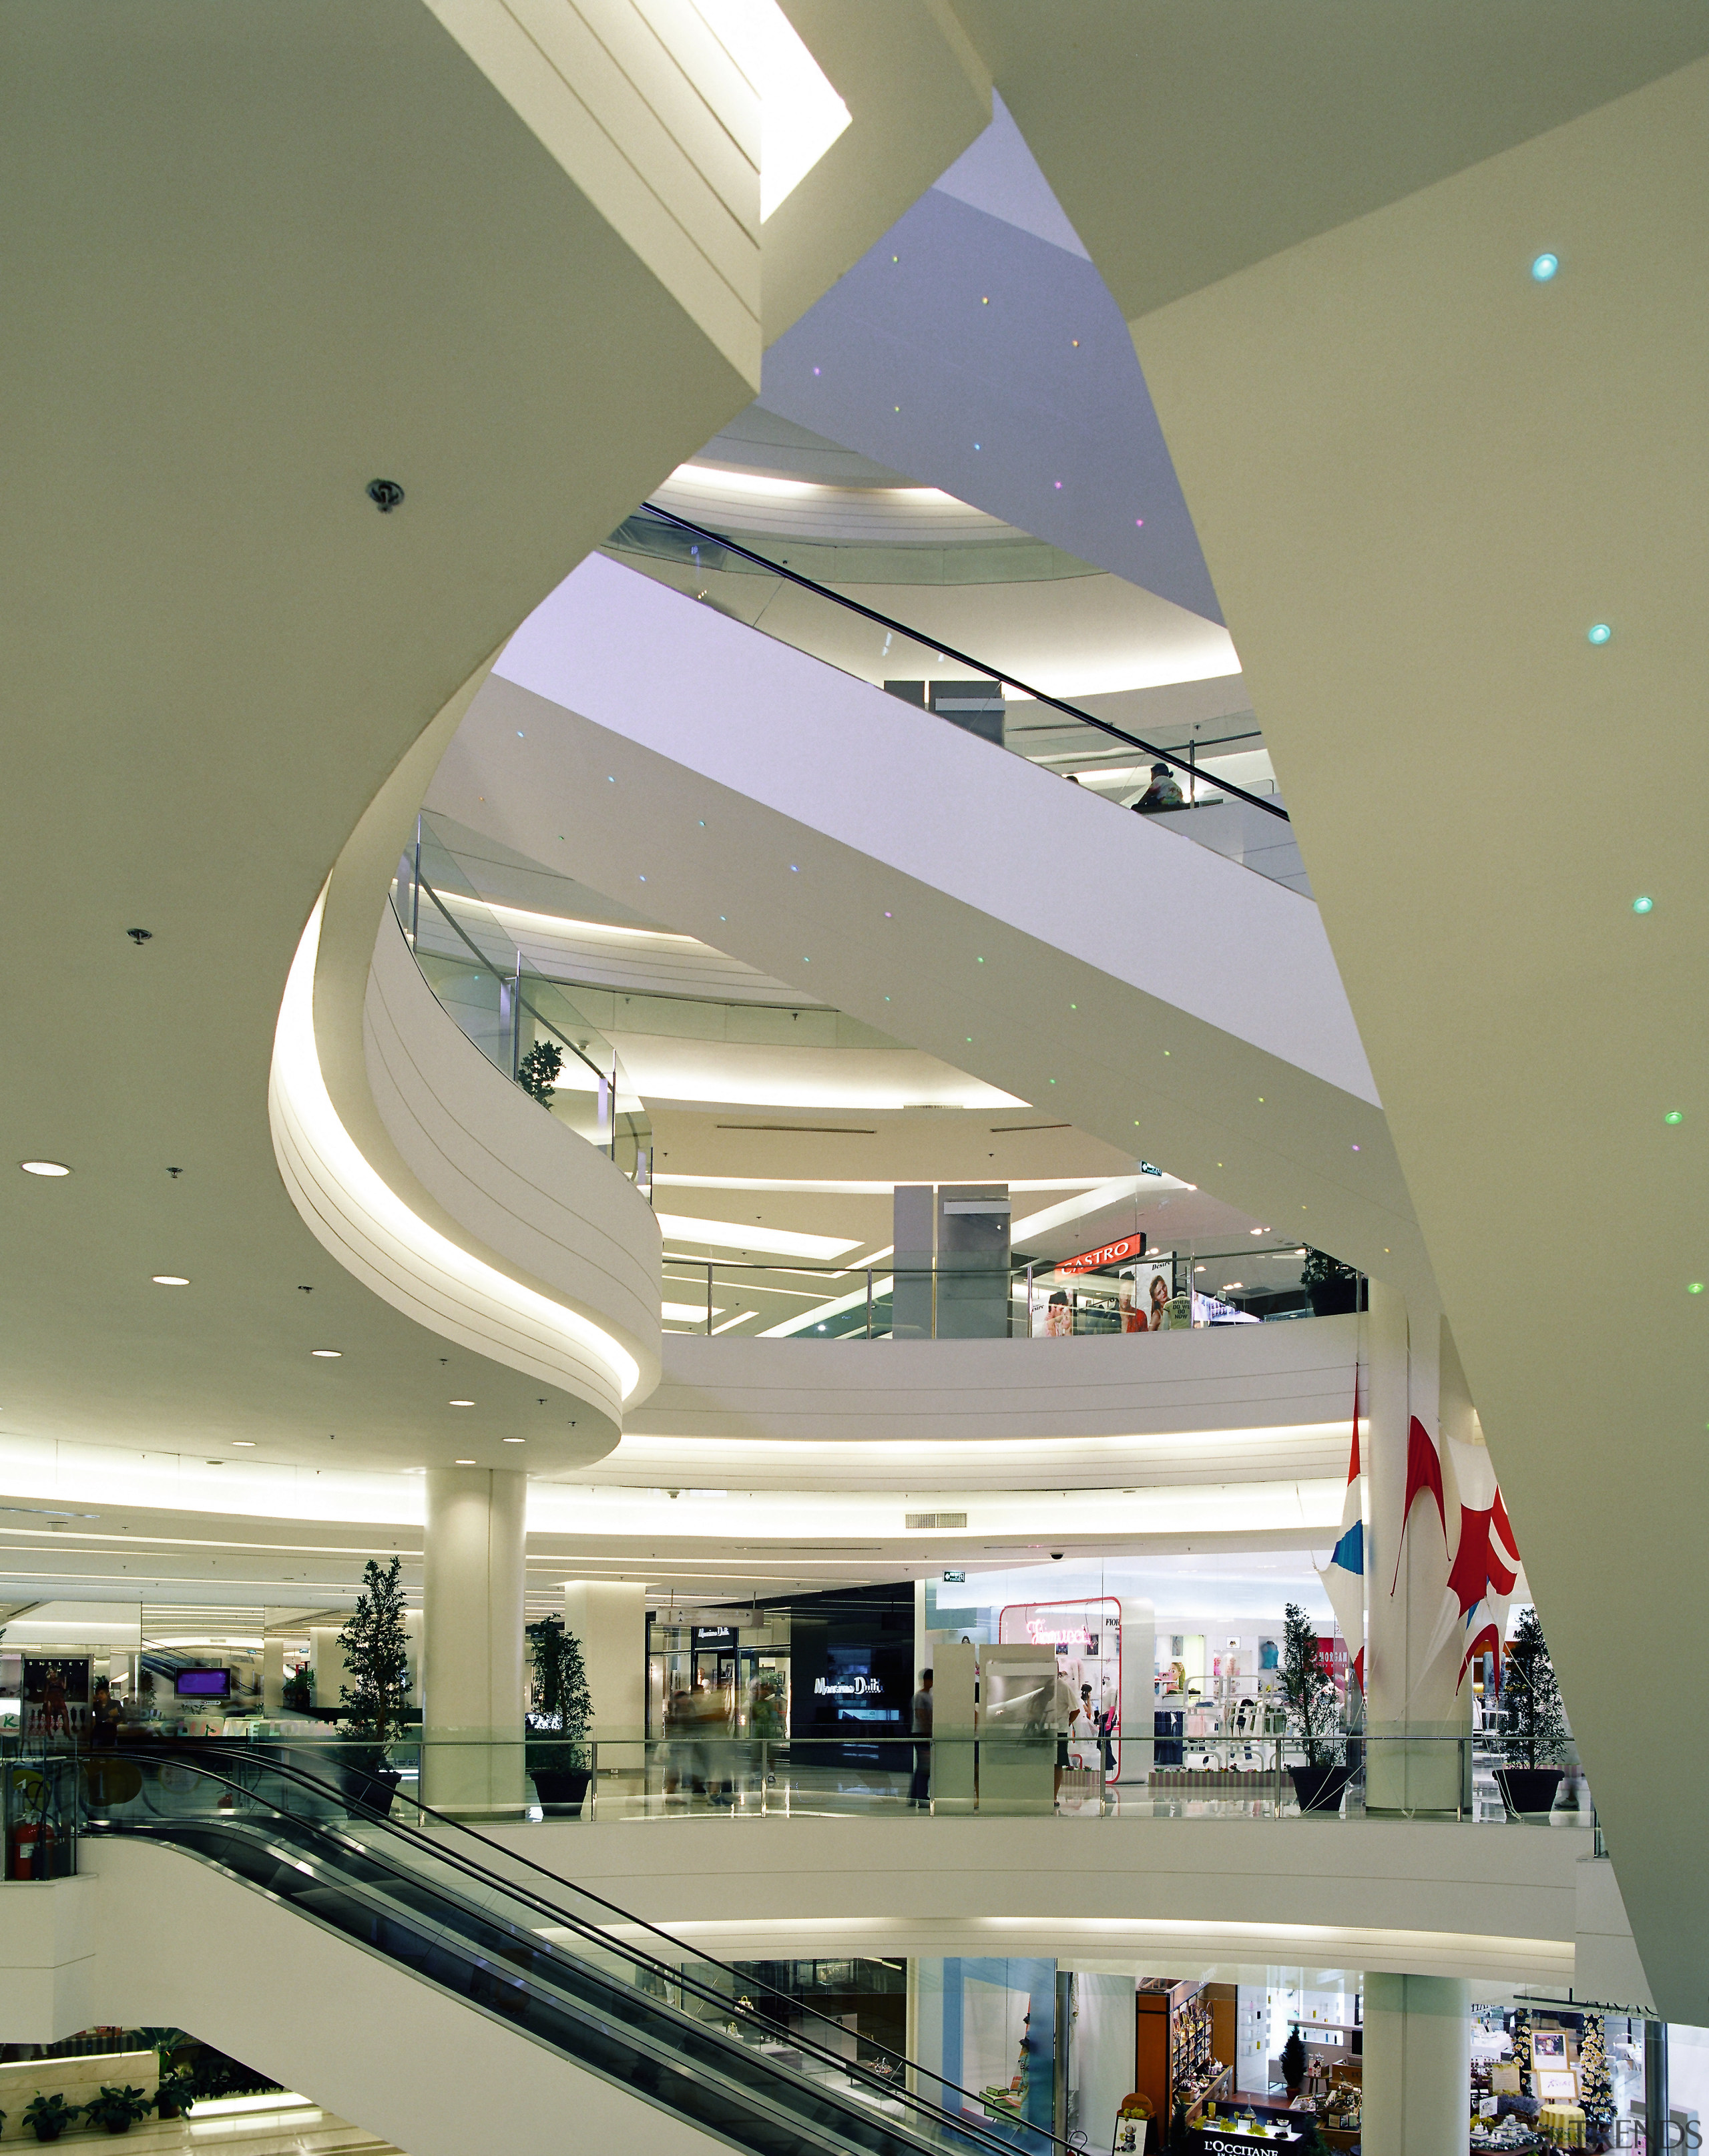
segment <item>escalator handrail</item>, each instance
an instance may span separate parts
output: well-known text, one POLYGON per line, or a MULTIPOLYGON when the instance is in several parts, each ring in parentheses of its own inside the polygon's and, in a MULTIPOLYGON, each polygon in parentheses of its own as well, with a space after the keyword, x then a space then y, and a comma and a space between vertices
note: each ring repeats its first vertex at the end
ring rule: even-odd
MULTIPOLYGON (((1065 715, 1195 778, 1205 775, 1188 759, 1127 732, 1079 706, 1035 688, 1008 672, 849 598, 710 528, 700 526, 648 501, 640 506, 643 512, 716 545, 839 607, 978 670, 982 676, 1012 685, 1027 697, 1065 715)), ((1291 822, 1284 807, 1225 780, 1213 781, 1219 793, 1235 798, 1284 822, 1291 822)))
MULTIPOLYGON (((264 1755, 251 1763, 385 1828, 440 1864, 446 1864, 482 1887, 511 1897, 603 1951, 616 1953, 736 2019, 761 2025, 765 2017, 686 1974, 680 1966, 649 1954, 579 1916, 420 1831, 352 1798, 347 1791, 311 1774, 295 1763, 264 1755)), ((371 1861, 377 1854, 368 1844, 332 1834, 332 1822, 304 1818, 215 1767, 191 1746, 164 1753, 150 1748, 121 1747, 90 1758, 123 1758, 155 1768, 170 1764, 185 1766, 300 1827, 339 1840, 371 1861)), ((901 2081, 862 2074, 859 2063, 812 2040, 791 2034, 791 2046, 899 2100, 916 2111, 947 2123, 969 2140, 982 2143, 998 2156, 1013 2156, 1014 2143, 988 2133, 982 2121, 925 2102, 901 2081)), ((762 1989, 801 2013, 842 2030, 816 2009, 704 1952, 605 1898, 576 1885, 573 1891, 628 1926, 644 1931, 680 1954, 706 1963, 750 1988, 762 1989)), ((394 1788, 393 1802, 399 1796, 440 1828, 463 1835, 557 1886, 573 1885, 462 1822, 394 1788)), ((873 2046, 904 2069, 921 2073, 948 2092, 981 2103, 975 2093, 875 2041, 873 2046)), ((1083 2153, 1047 2128, 1028 2122, 1024 2131, 1070 2156, 1083 2153)), ((490 1922, 493 1914, 471 1904, 475 1914, 490 1922)), ((90 1823, 91 1832, 126 1830, 90 1823)), ((555 1951, 555 1943, 531 1934, 535 1942, 555 1951)), ((670 2013, 667 2003, 651 1999, 649 2004, 670 2013)))

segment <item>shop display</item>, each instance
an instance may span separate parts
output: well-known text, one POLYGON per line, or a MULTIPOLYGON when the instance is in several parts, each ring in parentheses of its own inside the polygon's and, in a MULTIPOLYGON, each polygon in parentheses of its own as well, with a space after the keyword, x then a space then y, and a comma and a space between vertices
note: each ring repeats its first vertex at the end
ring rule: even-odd
POLYGON ((1180 2144, 1188 2156, 1246 2156, 1246 2152, 1267 2145, 1301 2150, 1312 2137, 1310 2123, 1296 2115, 1270 2107, 1207 2102, 1193 2123, 1184 2133, 1180 2144))
POLYGON ((1060 1767, 1077 1777, 1076 1796, 1089 1803, 1105 1781, 1145 1779, 1152 1765, 1150 1697, 1155 1637, 1155 1615, 1150 1603, 1110 1595, 1006 1605, 999 1612, 996 1633, 999 1645, 1049 1645, 1056 1650, 1056 1693, 1049 1707, 1049 1732, 1068 1746, 1060 1767))
POLYGON ((1133 2092, 1125 2097, 1119 2107, 1111 2148, 1111 2156, 1143 2156, 1149 2126, 1153 2112, 1150 2099, 1142 2092, 1133 2092))
POLYGON ((1235 1989, 1233 1985, 1147 1977, 1139 1980, 1136 1998, 1136 2085, 1167 2125, 1171 2147, 1180 2133, 1195 2126, 1201 2107, 1229 2094, 1234 2052, 1235 1989))

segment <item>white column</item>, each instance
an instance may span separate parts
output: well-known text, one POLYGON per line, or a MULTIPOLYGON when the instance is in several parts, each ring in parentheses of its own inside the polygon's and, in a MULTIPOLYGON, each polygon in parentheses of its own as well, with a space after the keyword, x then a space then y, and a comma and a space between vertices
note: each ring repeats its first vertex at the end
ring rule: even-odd
POLYGON ((1470 1735, 1470 1686, 1456 1687, 1457 1657, 1450 1648, 1429 1657, 1446 1594, 1449 1545, 1433 1495, 1418 1496, 1403 1535, 1411 1422, 1417 1419, 1441 1455, 1439 1313, 1411 1326, 1403 1299, 1379 1282, 1371 1281, 1368 1313, 1361 1329, 1361 1363, 1368 1416, 1363 1439, 1367 1478, 1367 1806, 1375 1811, 1453 1815, 1461 1802, 1469 1756, 1462 1740, 1470 1735))
POLYGON ((439 1468, 427 1472, 424 1594, 423 1800, 435 1808, 468 1814, 516 1813, 524 1804, 524 1625, 526 1476, 474 1468, 439 1468))
POLYGON ((1470 1985, 1463 1979, 1369 1974, 1365 1977, 1363 2082, 1363 2146, 1368 2156, 1468 2156, 1470 2118, 1470 1985))
POLYGON ((284 1712, 284 1670, 285 1641, 281 1637, 264 1638, 262 1656, 263 1712, 266 1717, 277 1717, 284 1712))
POLYGON ((597 1742, 608 1746, 615 1740, 636 1740, 634 1748, 602 1756, 601 1765, 639 1767, 645 1718, 646 1653, 645 1588, 640 1583, 571 1580, 563 1583, 565 1625, 581 1645, 593 1706, 590 1733, 597 1742))

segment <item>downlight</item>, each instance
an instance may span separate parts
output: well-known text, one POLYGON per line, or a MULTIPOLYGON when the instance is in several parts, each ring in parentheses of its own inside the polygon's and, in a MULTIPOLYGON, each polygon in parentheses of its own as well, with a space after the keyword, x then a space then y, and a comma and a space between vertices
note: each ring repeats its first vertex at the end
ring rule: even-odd
POLYGON ((1558 275, 1560 266, 1558 256, 1552 252, 1544 252, 1535 257, 1531 265, 1530 274, 1533 280, 1542 284, 1552 281, 1558 275))
POLYGON ((71 1170, 68 1165, 49 1160, 23 1160, 18 1163, 23 1172, 35 1176, 51 1178, 63 1178, 69 1175, 71 1170))

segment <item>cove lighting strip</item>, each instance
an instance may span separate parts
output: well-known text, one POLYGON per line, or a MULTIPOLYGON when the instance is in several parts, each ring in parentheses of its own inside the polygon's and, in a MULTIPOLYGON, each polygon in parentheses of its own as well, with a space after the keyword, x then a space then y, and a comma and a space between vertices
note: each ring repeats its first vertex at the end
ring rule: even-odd
POLYGON ((416 1215, 370 1164, 341 1122, 324 1081, 314 1029, 314 982, 326 894, 323 886, 293 959, 276 1029, 269 1097, 275 1152, 292 1200, 324 1248, 406 1313, 512 1366, 562 1378, 593 1363, 614 1385, 624 1402, 639 1389, 640 1367, 616 1339, 584 1315, 528 1288, 464 1250, 416 1215))

